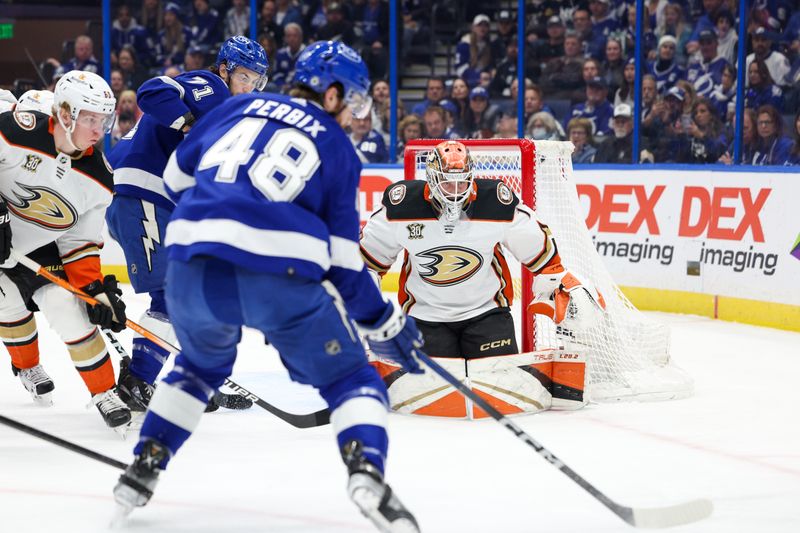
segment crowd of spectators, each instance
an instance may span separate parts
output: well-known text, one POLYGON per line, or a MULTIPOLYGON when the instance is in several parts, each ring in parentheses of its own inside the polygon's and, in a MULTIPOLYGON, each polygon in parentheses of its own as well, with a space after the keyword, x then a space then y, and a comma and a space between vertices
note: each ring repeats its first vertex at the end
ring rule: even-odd
MULTIPOLYGON (((635 45, 635 3, 629 0, 536 0, 527 4, 524 43, 524 117, 517 117, 518 50, 516 12, 499 8, 482 12, 485 3, 444 0, 401 0, 401 67, 418 61, 409 50, 421 42, 431 42, 429 21, 434 3, 463 33, 450 37, 453 54, 450 76, 430 76, 420 99, 398 100, 398 158, 409 139, 516 137, 518 120, 522 120, 526 137, 534 139, 570 139, 576 146, 574 162, 630 163, 634 162, 733 163, 733 127, 735 122, 738 45, 746 46, 743 144, 739 163, 758 165, 800 165, 800 13, 794 0, 756 0, 747 14, 747 38, 739 38, 736 0, 645 0, 644 35, 642 43, 641 117, 634 117, 635 45), (641 120, 640 154, 632 154, 634 121, 641 120)), ((294 63, 308 42, 324 39, 340 40, 359 50, 370 68, 374 104, 370 116, 352 125, 351 140, 365 163, 388 162, 390 100, 387 80, 389 7, 387 0, 259 0, 257 39, 266 48, 270 62, 270 82, 266 91, 280 91, 291 79, 294 63)), ((134 94, 133 107, 120 105, 117 138, 136 122, 135 89, 151 75, 173 75, 210 65, 221 42, 233 35, 250 33, 250 2, 246 0, 136 0, 114 4, 111 86, 117 96, 134 94)), ((72 68, 100 71, 90 37, 80 36, 74 42, 74 58, 56 67, 54 79, 72 68)))

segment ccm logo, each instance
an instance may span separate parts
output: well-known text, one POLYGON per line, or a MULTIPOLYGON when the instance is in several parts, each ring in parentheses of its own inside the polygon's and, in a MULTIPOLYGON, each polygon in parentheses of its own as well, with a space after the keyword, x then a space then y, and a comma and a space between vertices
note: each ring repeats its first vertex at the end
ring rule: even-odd
POLYGON ((504 346, 511 346, 511 339, 503 339, 501 340, 493 341, 489 343, 482 344, 480 347, 480 351, 485 351, 491 349, 498 348, 504 346))

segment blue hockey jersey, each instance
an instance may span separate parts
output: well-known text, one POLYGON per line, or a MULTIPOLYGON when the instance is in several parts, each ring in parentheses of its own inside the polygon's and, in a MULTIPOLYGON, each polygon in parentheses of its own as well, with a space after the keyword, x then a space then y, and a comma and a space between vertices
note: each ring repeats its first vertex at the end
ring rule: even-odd
POLYGON ((166 241, 170 260, 187 260, 199 255, 216 257, 258 272, 298 276, 314 281, 327 279, 335 284, 354 320, 374 320, 386 306, 378 288, 368 273, 359 251, 360 220, 358 211, 357 190, 362 166, 346 134, 333 118, 316 104, 278 94, 257 93, 231 98, 197 123, 171 157, 165 173, 166 188, 177 204, 167 231, 166 241))
POLYGON ((381 134, 372 129, 365 137, 359 141, 352 139, 357 155, 362 162, 367 163, 388 163, 388 153, 385 142, 381 134))
POLYGON ((162 178, 169 156, 183 139, 184 135, 180 130, 182 123, 181 118, 189 111, 197 120, 230 96, 229 88, 220 77, 209 71, 203 70, 186 72, 173 79, 165 76, 150 79, 141 86, 137 94, 138 105, 144 113, 138 124, 113 147, 107 157, 114 171, 115 189, 116 194, 144 199, 158 205, 171 208, 173 204, 165 191, 162 178))
POLYGON ((716 87, 721 84, 723 72, 728 63, 723 57, 719 56, 708 62, 700 60, 690 62, 686 72, 686 79, 694 86, 697 96, 709 97, 716 87))

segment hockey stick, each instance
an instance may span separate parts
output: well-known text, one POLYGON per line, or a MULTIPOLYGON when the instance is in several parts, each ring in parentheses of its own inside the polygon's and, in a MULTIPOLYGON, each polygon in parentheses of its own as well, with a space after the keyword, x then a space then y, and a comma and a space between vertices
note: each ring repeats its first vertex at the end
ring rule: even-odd
MULTIPOLYGON (((238 394, 227 394, 218 390, 213 397, 213 402, 218 406, 233 410, 243 410, 251 408, 253 403, 250 399, 238 394)), ((127 357, 130 362, 131 357, 119 341, 113 331, 106 328, 101 328, 102 331, 109 343, 123 360, 127 357)))
POLYGON ((645 528, 666 528, 695 522, 710 516, 713 509, 712 501, 705 499, 699 499, 672 506, 653 508, 634 508, 621 505, 612 500, 564 463, 545 447, 465 385, 426 354, 418 351, 418 357, 430 368, 497 421, 508 429, 518 438, 530 446, 551 464, 594 497, 623 520, 634 527, 645 528))
POLYGON ((45 89, 48 87, 48 83, 45 79, 41 70, 37 64, 29 51, 27 47, 23 49, 37 74, 45 89))
MULTIPOLYGON (((300 415, 284 411, 270 404, 250 391, 245 389, 227 378, 224 383, 238 394, 252 401, 264 409, 293 426, 300 428, 308 428, 329 423, 329 409, 323 409, 313 413, 300 415)), ((100 302, 83 291, 75 287, 68 281, 53 274, 31 259, 12 248, 11 255, 16 261, 46 279, 70 292, 91 305, 96 305, 100 302)), ((127 318, 126 324, 129 328, 174 354, 179 352, 178 348, 147 329, 127 318)), ((122 348, 118 341, 115 349, 119 352, 122 348)))
POLYGON ((102 454, 65 440, 45 432, 0 415, 0 423, 23 432, 54 444, 74 452, 116 468, 126 470, 127 464, 102 454))

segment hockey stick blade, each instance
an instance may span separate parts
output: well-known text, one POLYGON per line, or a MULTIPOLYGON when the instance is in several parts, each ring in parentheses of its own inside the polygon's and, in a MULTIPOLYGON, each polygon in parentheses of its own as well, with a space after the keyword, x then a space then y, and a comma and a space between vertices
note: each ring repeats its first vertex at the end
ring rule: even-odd
POLYGON ((127 464, 92 450, 86 448, 37 429, 1 415, 0 416, 0 423, 17 430, 46 441, 89 458, 121 470, 126 468, 127 464))
POLYGON ((709 517, 713 511, 713 505, 711 501, 706 499, 698 499, 675 505, 657 508, 632 508, 620 507, 625 512, 626 516, 616 513, 634 527, 646 529, 658 529, 672 527, 692 523, 709 517))
POLYGON ((645 508, 639 509, 623 506, 615 502, 567 465, 530 435, 464 384, 425 353, 417 351, 417 357, 436 373, 517 437, 530 446, 541 456, 627 523, 637 528, 665 528, 699 521, 709 516, 714 508, 710 500, 700 499, 677 505, 657 508, 645 508))
POLYGON ((268 403, 253 393, 226 378, 224 385, 243 397, 248 399, 260 407, 293 426, 302 429, 327 425, 330 423, 330 412, 327 408, 312 413, 304 414, 296 414, 287 412, 280 409, 273 405, 268 403))

